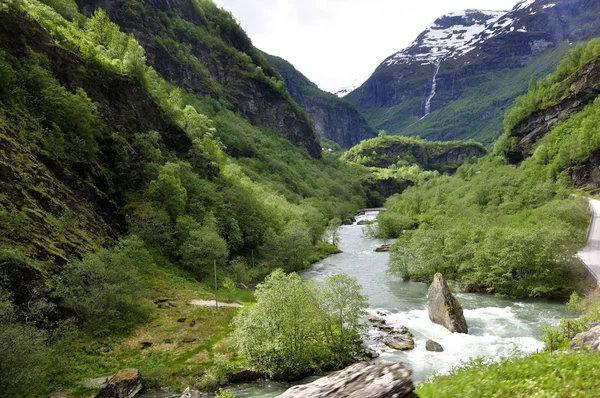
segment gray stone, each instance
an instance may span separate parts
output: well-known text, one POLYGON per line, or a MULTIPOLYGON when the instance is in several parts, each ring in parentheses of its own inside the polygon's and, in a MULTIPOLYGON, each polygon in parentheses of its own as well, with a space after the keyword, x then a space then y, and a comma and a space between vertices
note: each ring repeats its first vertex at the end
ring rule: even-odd
POLYGON ((426 342, 426 349, 427 351, 438 352, 443 352, 444 350, 442 346, 438 343, 430 339, 429 338, 426 342))
POLYGON ((451 292, 449 291, 448 286, 441 273, 436 273, 433 281, 428 290, 428 311, 430 320, 445 327, 452 332, 464 333, 468 333, 468 328, 461 305, 451 292))
POLYGON ((204 395, 200 392, 195 390, 191 390, 188 386, 183 392, 180 398, 202 398, 203 396, 204 395))
POLYGON ((583 332, 576 335, 572 340, 569 347, 572 350, 581 350, 596 351, 600 351, 600 325, 590 328, 587 332, 583 332))
POLYGON ((289 389, 278 398, 332 398, 336 397, 353 398, 416 398, 414 387, 411 376, 413 372, 399 364, 372 364, 360 363, 349 367, 341 371, 333 373, 308 384, 295 386, 289 389))
POLYGON ((415 343, 413 337, 409 334, 391 334, 383 338, 383 343, 388 347, 397 350, 405 351, 414 349, 415 343))
POLYGON ((138 369, 122 369, 116 373, 100 391, 95 398, 131 398, 137 395, 143 388, 142 378, 138 369))

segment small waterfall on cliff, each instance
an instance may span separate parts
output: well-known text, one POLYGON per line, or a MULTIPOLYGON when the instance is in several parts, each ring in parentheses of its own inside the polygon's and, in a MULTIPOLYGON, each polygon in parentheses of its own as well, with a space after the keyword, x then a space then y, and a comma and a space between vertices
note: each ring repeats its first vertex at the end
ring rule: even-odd
POLYGON ((431 101, 434 96, 435 96, 436 92, 437 80, 436 82, 437 77, 440 67, 441 63, 441 59, 437 59, 436 65, 434 73, 432 80, 431 92, 426 101, 425 108, 425 112, 423 116, 422 115, 421 120, 430 114, 431 106, 431 101))

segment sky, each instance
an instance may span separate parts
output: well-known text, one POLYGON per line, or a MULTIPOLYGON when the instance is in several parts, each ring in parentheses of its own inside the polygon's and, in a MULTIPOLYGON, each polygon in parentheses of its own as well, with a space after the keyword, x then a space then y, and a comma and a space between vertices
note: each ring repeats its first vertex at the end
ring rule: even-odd
POLYGON ((280 56, 288 61, 323 90, 332 91, 354 84, 364 82, 384 59, 406 47, 437 18, 447 13, 472 8, 484 10, 510 10, 520 0, 215 0, 216 4, 231 12, 247 33, 256 47, 270 54, 280 56))

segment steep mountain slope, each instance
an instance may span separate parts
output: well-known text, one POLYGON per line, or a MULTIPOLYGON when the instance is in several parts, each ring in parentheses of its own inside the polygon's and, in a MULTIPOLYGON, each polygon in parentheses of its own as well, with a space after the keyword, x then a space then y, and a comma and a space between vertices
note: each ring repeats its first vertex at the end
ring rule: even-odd
POLYGON ((305 113, 291 101, 289 95, 279 81, 280 77, 253 46, 249 38, 229 13, 219 8, 209 0, 152 0, 148 1, 134 0, 121 1, 103 0, 76 0, 82 13, 89 16, 98 8, 104 9, 110 18, 125 32, 133 34, 146 51, 149 63, 170 82, 198 96, 209 95, 239 114, 256 126, 276 131, 287 137, 295 144, 306 149, 314 157, 320 157, 320 150, 311 122, 305 113))
POLYGON ((319 136, 329 139, 347 148, 354 146, 362 140, 372 138, 376 136, 375 132, 356 108, 348 102, 338 98, 333 94, 322 91, 312 82, 297 70, 290 63, 279 57, 264 54, 267 60, 282 76, 286 82, 286 86, 292 97, 301 107, 305 109, 315 124, 315 128, 319 136))
POLYGON ((364 84, 345 97, 359 108, 374 128, 384 129, 393 134, 416 135, 433 140, 474 138, 489 143, 501 133, 503 112, 517 96, 525 92, 532 77, 545 75, 553 69, 572 43, 586 40, 600 33, 600 23, 596 17, 600 11, 600 3, 586 0, 522 1, 507 13, 470 10, 449 14, 438 19, 416 39, 413 45, 387 58, 364 84))
MULTIPOLYGON (((204 40, 248 64, 255 72, 251 77, 240 63, 223 63, 218 51, 214 59, 233 86, 264 87, 260 92, 247 91, 249 105, 259 113, 263 105, 284 111, 269 115, 281 129, 281 133, 254 126, 242 117, 243 111, 228 103, 227 98, 238 101, 239 91, 215 84, 211 78, 191 71, 184 62, 175 70, 189 72, 190 80, 214 83, 212 95, 199 96, 189 92, 191 86, 170 84, 147 62, 146 53, 134 36, 123 33, 101 9, 86 19, 72 1, 23 0, 0 3, 0 308, 8 298, 19 314, 11 322, 30 318, 34 307, 37 319, 52 319, 42 326, 47 331, 69 313, 54 295, 57 275, 73 269, 73 262, 90 252, 113 246, 119 237, 129 234, 161 254, 163 260, 175 264, 193 280, 207 277, 202 262, 211 257, 224 270, 229 260, 252 253, 252 258, 266 258, 273 264, 289 264, 286 253, 277 253, 283 236, 294 236, 294 248, 304 247, 302 254, 296 254, 298 268, 318 249, 316 244, 330 218, 350 214, 365 203, 366 193, 357 181, 362 171, 321 153, 308 117, 289 96, 280 77, 267 78, 251 61, 251 56, 228 47, 214 38, 204 40), (52 295, 54 303, 46 305, 52 295)), ((227 13, 223 25, 211 24, 214 31, 240 30, 227 13)), ((149 53, 156 65, 177 65, 171 56, 149 53)), ((163 25, 176 24, 180 10, 161 20, 163 25)), ((193 12, 218 10, 213 3, 207 3, 193 12)), ((248 53, 261 57, 252 47, 248 53)), ((151 44, 159 39, 144 37, 151 44)))

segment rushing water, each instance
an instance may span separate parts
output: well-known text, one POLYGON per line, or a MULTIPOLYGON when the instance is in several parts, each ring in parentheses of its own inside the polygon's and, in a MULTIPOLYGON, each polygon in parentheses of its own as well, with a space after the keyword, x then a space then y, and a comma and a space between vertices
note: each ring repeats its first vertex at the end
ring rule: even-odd
MULTIPOLYGON (((413 370, 413 377, 416 382, 426 379, 436 372, 441 373, 470 358, 481 356, 495 358, 510 354, 516 349, 522 352, 533 352, 544 347, 538 339, 541 333, 541 328, 545 323, 556 324, 561 317, 568 316, 564 304, 545 301, 515 301, 482 294, 458 294, 469 328, 469 334, 450 333, 446 328, 429 322, 427 310, 427 285, 421 283, 405 282, 386 273, 389 253, 378 253, 373 250, 384 241, 364 238, 361 225, 341 226, 339 247, 344 252, 332 256, 316 264, 301 275, 305 279, 324 279, 328 274, 344 273, 356 278, 369 298, 369 313, 383 312, 387 323, 394 326, 406 326, 414 334, 415 350, 401 352, 385 348, 376 361, 401 362, 413 370), (425 351, 426 339, 433 339, 443 346, 444 352, 439 353, 425 351)), ((237 397, 274 397, 286 390, 291 384, 268 381, 235 386, 231 389, 237 397)), ((374 218, 376 214, 368 214, 357 219, 374 218)), ((314 377, 302 382, 310 382, 314 377)), ((164 393, 161 397, 170 396, 164 393)))

